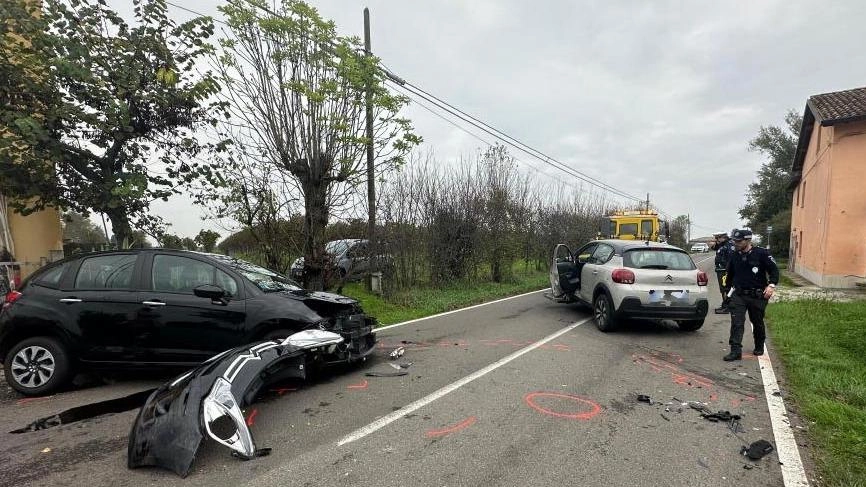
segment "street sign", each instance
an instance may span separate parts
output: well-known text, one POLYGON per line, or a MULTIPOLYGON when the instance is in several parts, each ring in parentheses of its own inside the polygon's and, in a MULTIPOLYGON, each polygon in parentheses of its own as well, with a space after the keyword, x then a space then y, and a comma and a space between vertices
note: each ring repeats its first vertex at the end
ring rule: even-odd
POLYGON ((770 232, 772 232, 772 226, 767 226, 767 230, 768 234, 770 232))

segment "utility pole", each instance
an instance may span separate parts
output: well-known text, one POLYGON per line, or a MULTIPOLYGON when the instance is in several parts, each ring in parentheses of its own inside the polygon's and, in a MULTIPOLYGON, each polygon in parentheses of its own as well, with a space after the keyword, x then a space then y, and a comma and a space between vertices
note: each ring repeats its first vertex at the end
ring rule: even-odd
POLYGON ((686 245, 688 245, 691 241, 691 225, 690 214, 687 214, 687 238, 686 245))
POLYGON ((651 194, 647 193, 646 206, 646 212, 649 213, 650 209, 650 195, 651 194))
MULTIPOLYGON (((371 265, 365 280, 367 289, 372 289, 372 272, 378 272, 376 259, 378 252, 375 238, 376 220, 375 178, 374 161, 374 142, 372 94, 372 73, 369 73, 367 78, 366 103, 366 127, 367 147, 368 209, 368 252, 371 265)), ((370 20, 369 9, 364 7, 364 31, 365 55, 369 61, 372 56, 371 47, 370 20)))

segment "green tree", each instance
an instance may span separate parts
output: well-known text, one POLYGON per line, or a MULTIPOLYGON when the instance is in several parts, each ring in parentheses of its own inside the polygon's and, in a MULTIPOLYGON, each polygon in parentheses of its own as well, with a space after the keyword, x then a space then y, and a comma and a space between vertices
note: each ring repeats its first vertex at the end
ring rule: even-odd
POLYGON ((791 179, 791 170, 802 124, 802 115, 790 110, 785 117, 785 127, 773 126, 761 127, 757 136, 750 141, 750 150, 759 152, 767 157, 767 161, 763 163, 757 174, 757 179, 749 185, 747 193, 747 202, 739 211, 740 216, 755 233, 765 237, 768 224, 773 227, 770 244, 773 252, 779 255, 785 255, 789 248, 790 223, 792 202, 789 187, 791 179))
POLYGON ((87 216, 74 212, 67 212, 62 215, 63 231, 63 239, 75 243, 85 243, 89 244, 98 243, 106 243, 106 238, 103 229, 88 219, 87 216))
POLYGON ((194 251, 198 250, 198 247, 194 239, 189 237, 183 237, 181 241, 182 245, 182 248, 186 250, 194 251))
POLYGON ((198 246, 202 248, 204 252, 208 252, 209 253, 213 252, 220 237, 219 233, 211 230, 207 230, 203 229, 199 233, 195 238, 195 242, 198 246))
MULTIPOLYGON (((408 151, 421 140, 413 132, 409 121, 397 115, 409 99, 394 94, 384 86, 384 73, 375 57, 364 55, 360 39, 338 36, 334 22, 324 20, 315 9, 302 1, 282 0, 270 11, 271 2, 249 0, 221 6, 234 38, 222 42, 223 52, 218 61, 219 75, 232 109, 235 140, 233 158, 236 167, 251 167, 250 160, 262 161, 293 182, 301 195, 304 212, 304 231, 305 277, 307 288, 323 290, 326 255, 324 251, 325 231, 333 207, 350 198, 355 188, 366 180, 364 154, 368 139, 365 135, 365 101, 372 103, 375 123, 374 141, 378 171, 401 165, 408 151)), ((245 194, 268 194, 267 188, 256 187, 245 194)))
POLYGON ((670 222, 670 234, 668 242, 670 244, 678 247, 687 249, 688 241, 687 242, 688 235, 689 217, 686 215, 679 215, 670 222))
POLYGON ((184 241, 181 237, 166 232, 161 235, 159 240, 161 248, 172 249, 176 249, 180 250, 184 249, 184 241))
POLYGON ((213 122, 218 103, 210 101, 220 88, 211 73, 200 74, 200 60, 214 49, 206 41, 214 33, 210 18, 198 18, 179 24, 168 15, 165 0, 133 0, 135 24, 131 26, 101 0, 4 0, 4 20, 0 25, 4 55, 0 56, 0 122, 0 172, 0 191, 14 198, 13 209, 25 214, 51 205, 83 213, 97 211, 109 217, 116 242, 128 241, 132 231, 131 224, 157 234, 162 221, 148 213, 150 202, 179 193, 182 185, 201 179, 219 184, 210 163, 202 162, 195 157, 209 146, 198 141, 194 131, 213 122), (45 5, 41 15, 33 9, 40 3, 45 5))

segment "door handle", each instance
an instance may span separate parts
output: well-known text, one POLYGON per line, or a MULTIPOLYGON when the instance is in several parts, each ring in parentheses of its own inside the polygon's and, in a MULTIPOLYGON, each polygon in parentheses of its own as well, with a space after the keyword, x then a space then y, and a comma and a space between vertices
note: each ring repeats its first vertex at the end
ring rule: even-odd
POLYGON ((59 299, 59 302, 69 304, 74 303, 79 303, 83 301, 82 299, 76 298, 63 298, 59 299))
POLYGON ((146 300, 141 303, 148 306, 164 306, 167 304, 166 303, 159 301, 150 301, 146 300))
POLYGON ((592 273, 593 275, 597 275, 599 272, 597 270, 593 270, 592 273))

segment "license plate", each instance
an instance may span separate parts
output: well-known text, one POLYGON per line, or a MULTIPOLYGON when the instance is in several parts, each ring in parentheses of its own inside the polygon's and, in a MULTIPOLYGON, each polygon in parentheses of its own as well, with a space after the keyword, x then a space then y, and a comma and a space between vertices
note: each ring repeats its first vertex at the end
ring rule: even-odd
POLYGON ((689 290, 649 290, 649 302, 653 303, 687 301, 689 300, 689 290))

